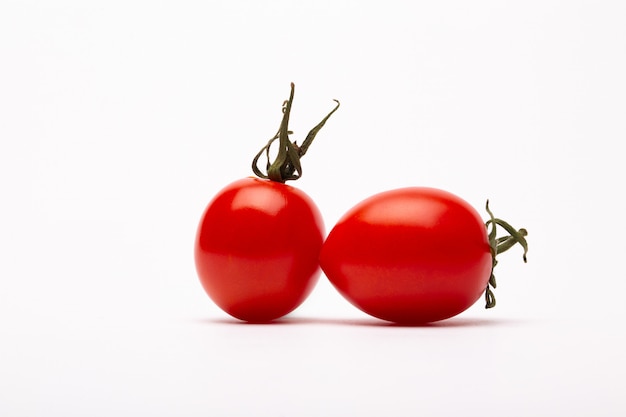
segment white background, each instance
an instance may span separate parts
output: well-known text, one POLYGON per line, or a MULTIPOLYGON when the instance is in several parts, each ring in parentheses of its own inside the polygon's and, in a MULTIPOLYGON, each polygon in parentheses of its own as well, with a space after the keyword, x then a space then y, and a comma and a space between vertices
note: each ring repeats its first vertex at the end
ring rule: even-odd
POLYGON ((620 1, 443 1, 439 2, 359 1, 0 1, 0 416, 349 416, 621 416, 626 414, 624 341, 624 238, 623 143, 626 132, 626 7, 620 1), (310 298, 288 318, 274 325, 241 325, 210 303, 196 278, 192 253, 196 225, 207 202, 227 183, 250 174, 249 161, 279 127, 281 105, 292 81, 297 85, 291 127, 300 140, 340 99, 342 106, 322 130, 304 160, 304 177, 295 184, 316 200, 329 229, 348 208, 375 192, 408 185, 426 185, 454 191, 481 211, 487 197, 496 215, 529 230, 529 262, 524 266, 519 247, 504 255, 498 266, 497 308, 485 312, 482 301, 458 317, 429 327, 395 327, 368 317, 345 302, 323 277, 310 298))

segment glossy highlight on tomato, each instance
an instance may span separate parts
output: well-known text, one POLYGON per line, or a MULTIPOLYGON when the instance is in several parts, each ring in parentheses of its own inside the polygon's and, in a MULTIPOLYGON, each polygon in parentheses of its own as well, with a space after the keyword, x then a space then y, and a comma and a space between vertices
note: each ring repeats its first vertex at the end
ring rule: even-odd
POLYGON ((278 182, 256 178, 244 178, 230 184, 220 191, 209 204, 202 216, 197 232, 195 246, 195 264, 200 281, 207 294, 221 309, 236 318, 251 322, 267 322, 286 315, 300 305, 313 289, 320 275, 318 259, 324 236, 324 227, 322 217, 314 202, 301 190, 278 182))
POLYGON ((432 188, 412 187, 382 192, 361 202, 347 212, 331 230, 322 248, 320 262, 322 269, 335 288, 349 301, 364 312, 381 319, 397 323, 416 324, 432 322, 452 317, 466 310, 480 298, 488 284, 493 264, 493 259, 486 227, 476 210, 464 200, 448 192, 432 188))

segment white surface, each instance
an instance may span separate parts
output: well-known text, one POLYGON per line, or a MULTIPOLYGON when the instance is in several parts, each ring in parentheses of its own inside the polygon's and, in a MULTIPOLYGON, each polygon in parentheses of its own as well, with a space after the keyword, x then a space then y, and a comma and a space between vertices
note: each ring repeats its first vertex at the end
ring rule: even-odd
POLYGON ((623 252, 623 152, 626 106, 626 7, 620 2, 384 2, 150 2, 144 1, 69 2, 2 1, 0 9, 0 416, 148 415, 299 416, 459 416, 620 416, 626 414, 623 322, 625 318, 623 252), (497 308, 484 312, 481 302, 457 318, 430 327, 400 328, 371 319, 345 303, 323 278, 310 298, 280 325, 239 325, 211 304, 197 281, 191 256, 198 217, 214 193, 230 181, 250 174, 249 161, 276 129, 291 80, 297 84, 291 128, 300 139, 340 100, 343 106, 326 125, 304 160, 304 177, 295 184, 316 199, 329 228, 352 205, 375 192, 407 185, 429 185, 453 191, 481 209, 487 197, 495 214, 529 230, 529 264, 523 265, 519 249, 503 256, 498 268, 497 308))

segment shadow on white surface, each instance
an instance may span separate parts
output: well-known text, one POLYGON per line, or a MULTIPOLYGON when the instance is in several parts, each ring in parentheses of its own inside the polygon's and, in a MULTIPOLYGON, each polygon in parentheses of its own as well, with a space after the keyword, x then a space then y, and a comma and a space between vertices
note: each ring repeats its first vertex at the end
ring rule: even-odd
POLYGON ((356 326, 371 327, 410 327, 435 328, 487 327, 520 325, 527 322, 527 320, 501 318, 497 319, 473 318, 453 318, 437 322, 415 325, 408 325, 393 323, 373 318, 326 318, 304 317, 286 317, 267 323, 251 323, 238 320, 233 318, 222 317, 220 318, 206 318, 192 320, 196 323, 206 325, 256 326, 310 325, 356 326))

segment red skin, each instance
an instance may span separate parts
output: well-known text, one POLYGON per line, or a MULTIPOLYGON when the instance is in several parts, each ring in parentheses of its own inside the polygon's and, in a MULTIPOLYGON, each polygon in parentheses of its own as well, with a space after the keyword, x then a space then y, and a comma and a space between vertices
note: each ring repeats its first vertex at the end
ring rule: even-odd
POLYGON ((199 225, 195 245, 195 262, 200 281, 210 298, 227 313, 239 319, 252 322, 266 322, 284 316, 300 305, 310 293, 318 280, 320 272, 318 259, 324 235, 324 225, 319 211, 312 200, 301 190, 281 183, 255 178, 244 178, 227 186, 218 193, 206 208, 199 225))
POLYGON ((413 187, 384 192, 366 199, 347 212, 331 231, 323 246, 320 258, 321 267, 331 282, 346 299, 364 312, 381 319, 399 323, 414 324, 433 322, 455 316, 473 305, 484 292, 492 270, 492 258, 485 225, 476 210, 461 198, 442 190, 413 187))

